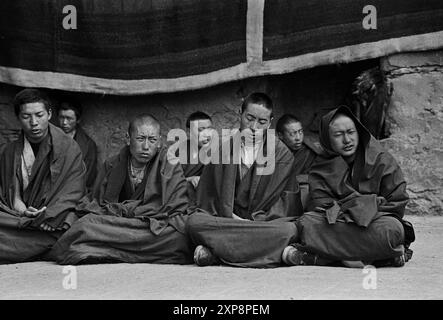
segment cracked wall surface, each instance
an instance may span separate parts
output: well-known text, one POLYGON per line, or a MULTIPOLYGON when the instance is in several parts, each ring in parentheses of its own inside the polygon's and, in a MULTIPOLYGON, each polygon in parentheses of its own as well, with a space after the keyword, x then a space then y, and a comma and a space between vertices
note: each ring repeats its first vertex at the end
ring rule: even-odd
POLYGON ((432 51, 434 52, 412 53, 395 55, 382 59, 382 68, 388 72, 388 77, 394 88, 388 115, 387 122, 390 137, 382 142, 395 157, 402 168, 408 184, 408 190, 411 200, 408 206, 410 212, 416 214, 443 214, 443 61, 443 51, 432 51))

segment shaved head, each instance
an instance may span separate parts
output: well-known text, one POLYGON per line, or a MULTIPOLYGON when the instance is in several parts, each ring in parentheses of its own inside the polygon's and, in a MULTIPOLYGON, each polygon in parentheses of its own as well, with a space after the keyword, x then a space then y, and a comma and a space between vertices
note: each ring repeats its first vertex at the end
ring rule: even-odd
POLYGON ((140 126, 143 125, 155 127, 158 132, 159 135, 160 133, 160 124, 158 120, 153 116, 149 114, 141 114, 131 119, 130 124, 129 122, 128 133, 130 137, 133 133, 135 128, 140 126))
POLYGON ((139 168, 145 166, 157 154, 161 147, 160 125, 156 118, 149 114, 143 114, 131 119, 128 130, 128 139, 132 165, 139 168))

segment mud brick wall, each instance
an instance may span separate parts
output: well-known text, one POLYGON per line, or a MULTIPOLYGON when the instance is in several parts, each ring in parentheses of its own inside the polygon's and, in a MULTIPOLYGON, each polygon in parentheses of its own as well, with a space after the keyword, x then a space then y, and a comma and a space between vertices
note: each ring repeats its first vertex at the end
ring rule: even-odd
POLYGON ((401 165, 408 184, 408 192, 411 198, 408 208, 411 213, 423 215, 430 214, 443 214, 443 51, 401 54, 383 58, 381 62, 382 68, 388 72, 389 81, 393 84, 394 89, 387 121, 390 137, 382 142, 391 151, 401 165))
MULTIPOLYGON (((78 93, 74 95, 83 105, 83 127, 98 144, 101 160, 118 152, 123 144, 128 121, 132 116, 145 112, 153 113, 162 123, 162 132, 165 137, 170 128, 185 128, 186 117, 191 113, 198 110, 206 112, 213 117, 217 129, 238 127, 239 123, 238 113, 243 97, 254 91, 264 91, 270 94, 275 104, 275 120, 285 112, 293 113, 301 119, 307 135, 315 139, 318 128, 318 121, 322 114, 344 102, 353 79, 362 71, 379 64, 378 59, 349 64, 321 67, 288 74, 248 79, 224 84, 204 89, 192 91, 141 96, 115 96, 78 93)), ((408 191, 412 199, 408 207, 408 212, 421 215, 430 214, 443 214, 443 64, 443 51, 396 55, 382 58, 381 65, 387 72, 394 89, 387 121, 390 137, 381 142, 395 157, 402 167, 408 184, 408 191)), ((13 97, 21 88, 0 83, 0 148, 6 142, 16 138, 19 126, 10 103, 13 97)), ((49 91, 50 96, 59 97, 63 92, 49 91)))

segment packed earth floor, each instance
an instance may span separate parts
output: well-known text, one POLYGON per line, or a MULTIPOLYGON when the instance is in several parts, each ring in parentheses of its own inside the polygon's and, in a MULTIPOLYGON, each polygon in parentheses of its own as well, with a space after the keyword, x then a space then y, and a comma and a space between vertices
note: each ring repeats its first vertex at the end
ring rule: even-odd
POLYGON ((252 300, 333 299, 443 299, 443 216, 409 216, 405 218, 413 223, 416 231, 416 240, 411 247, 414 252, 412 260, 401 268, 358 269, 329 267, 298 266, 269 269, 236 268, 225 266, 198 267, 193 265, 125 264, 86 265, 74 267, 57 265, 51 262, 40 262, 4 265, 0 265, 0 299, 117 299, 219 300, 243 299, 252 300))

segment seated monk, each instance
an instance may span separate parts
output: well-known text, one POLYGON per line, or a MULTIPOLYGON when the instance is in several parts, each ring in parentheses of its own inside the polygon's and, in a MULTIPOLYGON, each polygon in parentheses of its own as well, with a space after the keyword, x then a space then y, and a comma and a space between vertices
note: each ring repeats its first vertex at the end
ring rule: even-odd
POLYGON ((96 143, 90 138, 80 125, 82 109, 80 104, 74 100, 69 102, 65 101, 60 103, 58 110, 58 120, 60 128, 68 135, 76 141, 81 149, 87 172, 85 177, 87 190, 91 189, 97 175, 97 156, 98 152, 96 143))
POLYGON ((280 139, 281 139, 292 152, 294 156, 294 166, 291 174, 296 176, 297 180, 300 185, 302 204, 305 205, 308 200, 309 192, 308 178, 311 167, 314 162, 316 157, 321 151, 313 143, 306 139, 305 140, 302 124, 300 120, 291 114, 285 114, 277 121, 276 130, 280 139))
POLYGON ((112 262, 143 263, 169 263, 184 264, 192 262, 192 253, 184 230, 188 205, 186 183, 180 163, 172 164, 166 160, 167 149, 161 146, 160 124, 153 116, 144 114, 137 117, 130 122, 127 139, 128 143, 118 155, 107 160, 98 176, 91 193, 82 199, 76 209, 80 218, 67 233, 62 236, 53 248, 53 254, 59 264, 78 264, 112 262))
POLYGON ((302 124, 296 117, 290 114, 285 114, 277 121, 276 130, 280 139, 282 140, 294 155, 294 167, 293 174, 298 175, 307 175, 316 157, 319 152, 316 147, 309 142, 304 140, 304 136, 302 124))
MULTIPOLYGON (((223 263, 233 266, 252 267, 276 267, 281 265, 281 255, 285 247, 294 241, 296 233, 295 218, 302 213, 297 181, 289 176, 293 165, 293 156, 286 146, 275 135, 259 134, 265 132, 271 124, 273 107, 271 98, 262 93, 253 93, 244 100, 241 111, 241 123, 240 132, 225 143, 230 146, 229 161, 209 164, 204 167, 197 190, 197 210, 188 218, 187 231, 196 248, 194 252, 194 260, 197 265, 202 266, 223 263), (276 146, 274 150, 269 151, 269 162, 258 163, 259 155, 268 150, 268 145, 276 146), (269 163, 274 163, 273 169, 266 173, 269 163)), ((221 150, 227 150, 225 145, 221 150)))
POLYGON ((323 265, 336 264, 348 266, 362 267, 367 264, 378 266, 403 266, 413 253, 407 248, 414 239, 414 232, 411 224, 403 220, 404 211, 409 198, 406 189, 406 184, 401 170, 393 157, 381 147, 379 143, 357 119, 347 107, 343 106, 326 114, 321 120, 320 141, 325 151, 324 156, 318 156, 311 170, 309 180, 311 195, 309 210, 297 222, 299 237, 298 243, 285 249, 283 260, 290 265, 323 265))
POLYGON ((204 165, 200 160, 200 151, 204 148, 209 147, 212 138, 213 126, 211 117, 205 113, 200 111, 198 111, 193 113, 187 118, 186 123, 189 138, 185 141, 183 143, 186 147, 179 146, 174 156, 180 158, 180 150, 186 151, 186 161, 181 163, 184 173, 184 175, 188 183, 188 195, 192 204, 195 204, 196 196, 196 190, 204 165))
POLYGON ((0 157, 0 264, 50 259, 48 253, 61 234, 73 224, 76 219, 74 210, 77 203, 84 195, 85 187, 85 182, 84 178, 86 170, 82 161, 82 155, 78 145, 58 128, 49 123, 52 113, 48 97, 41 91, 33 89, 26 89, 19 92, 15 97, 13 102, 15 111, 22 129, 18 140, 8 143, 0 157))

